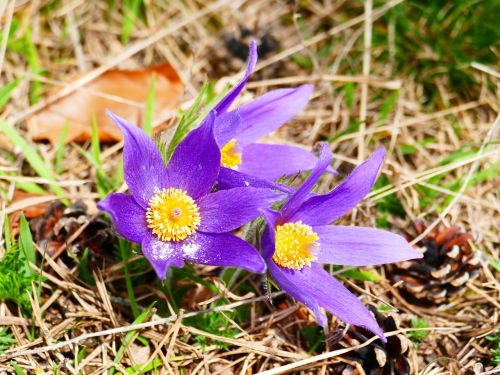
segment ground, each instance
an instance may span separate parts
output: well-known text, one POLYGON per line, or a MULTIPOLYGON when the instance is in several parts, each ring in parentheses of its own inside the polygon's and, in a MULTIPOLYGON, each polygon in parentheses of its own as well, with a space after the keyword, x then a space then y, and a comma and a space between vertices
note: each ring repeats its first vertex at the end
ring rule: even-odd
MULTIPOLYGON (((406 357, 414 374, 500 373, 499 195, 498 132, 499 37, 495 17, 500 10, 497 1, 278 1, 123 1, 6 1, 0 4, 1 38, 0 141, 0 232, 0 373, 72 373, 275 374, 288 373, 315 374, 340 373, 340 365, 350 363, 361 374, 364 366, 374 366, 374 360, 354 355, 376 339, 350 340, 344 324, 330 315, 326 331, 316 325, 314 315, 258 276, 231 269, 192 265, 170 271, 165 283, 160 282, 140 253, 140 248, 117 237, 107 218, 100 215, 95 203, 109 191, 123 191, 122 146, 112 125, 105 124, 104 107, 115 106, 144 127, 155 126, 155 137, 160 143, 170 139, 182 113, 186 114, 206 81, 206 101, 236 82, 245 63, 248 41, 254 39, 260 44, 258 65, 237 105, 273 89, 311 83, 316 87, 307 108, 264 141, 298 145, 312 150, 319 141, 328 141, 339 176, 325 176, 317 188, 322 193, 332 188, 379 146, 387 148, 387 157, 375 188, 361 204, 338 222, 345 225, 373 226, 407 234, 413 245, 422 249, 426 235, 435 227, 442 233, 456 226, 466 235, 459 250, 478 255, 476 263, 464 272, 475 273, 454 297, 430 301, 408 295, 390 267, 330 268, 360 299, 399 322, 386 333, 410 341, 406 357), (414 225, 425 220, 427 231, 415 239, 414 225), (73 93, 94 96, 91 105, 73 93), (68 127, 61 111, 72 118, 68 127), (156 71, 153 87, 150 71, 156 71)), ((400 358, 384 347, 389 362, 400 358)))

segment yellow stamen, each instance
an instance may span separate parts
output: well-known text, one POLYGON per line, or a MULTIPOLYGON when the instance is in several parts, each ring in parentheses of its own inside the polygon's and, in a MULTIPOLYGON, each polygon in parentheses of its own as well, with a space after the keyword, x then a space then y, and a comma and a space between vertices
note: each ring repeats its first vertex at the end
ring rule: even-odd
POLYGON ((146 216, 147 225, 158 238, 162 241, 179 241, 183 240, 195 232, 200 223, 199 208, 194 201, 184 190, 175 188, 163 189, 152 197, 149 201, 146 216))
POLYGON ((235 169, 240 165, 242 161, 242 157, 239 146, 236 144, 237 140, 233 138, 226 145, 222 147, 221 152, 221 165, 228 168, 235 169))
POLYGON ((318 249, 318 235, 312 230, 311 226, 304 224, 300 221, 293 223, 287 223, 276 226, 276 231, 275 252, 273 256, 273 260, 277 265, 291 269, 299 270, 306 266, 310 266, 312 261, 316 259, 313 253, 318 249))

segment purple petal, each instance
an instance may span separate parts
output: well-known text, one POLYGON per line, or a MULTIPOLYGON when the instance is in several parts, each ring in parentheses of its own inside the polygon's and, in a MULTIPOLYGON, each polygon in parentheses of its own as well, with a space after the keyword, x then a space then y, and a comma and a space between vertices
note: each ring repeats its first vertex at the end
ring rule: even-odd
POLYGON ((239 144, 243 146, 254 142, 273 131, 277 129, 292 118, 304 108, 308 102, 314 88, 313 85, 306 84, 292 89, 279 89, 269 92, 246 104, 239 107, 234 111, 225 114, 221 113, 216 126, 216 132, 219 142, 224 144, 235 137, 239 144), (241 117, 241 122, 232 124, 225 118, 234 117, 233 112, 237 112, 237 116, 241 117))
POLYGON ((147 208, 149 200, 157 190, 167 187, 169 183, 167 173, 163 159, 154 141, 141 129, 109 111, 107 113, 119 128, 123 135, 124 139, 124 175, 128 186, 137 202, 144 208, 147 208))
POLYGON ((268 268, 273 278, 281 288, 291 295, 296 299, 312 309, 321 323, 326 323, 326 319, 316 306, 314 306, 314 303, 322 307, 346 323, 362 327, 376 334, 386 343, 386 340, 382 331, 374 318, 366 307, 362 304, 360 300, 319 265, 314 263, 309 267, 305 267, 299 271, 288 270, 278 266, 271 260, 268 263, 268 268))
POLYGON ((339 185, 331 192, 327 194, 314 196, 308 199, 293 216, 288 221, 295 221, 302 220, 305 224, 312 225, 326 225, 341 217, 357 205, 368 193, 372 187, 375 181, 385 156, 385 152, 384 148, 379 148, 373 153, 371 157, 360 165, 339 185))
POLYGON ((203 232, 216 233, 228 232, 236 229, 258 217, 261 213, 262 209, 268 208, 273 203, 283 198, 284 194, 277 194, 268 189, 262 189, 246 187, 247 188, 237 188, 226 190, 222 190, 214 193, 208 194, 197 201, 200 210, 201 222, 198 230, 203 232))
POLYGON ((318 161, 318 157, 302 148, 292 146, 268 144, 259 144, 255 143, 246 146, 243 150, 242 155, 242 163, 238 166, 238 171, 250 175, 256 176, 263 179, 276 180, 284 176, 289 176, 312 169, 318 161))
POLYGON ((219 173, 217 180, 217 190, 225 190, 234 188, 239 187, 249 187, 262 188, 282 191, 283 192, 289 193, 293 192, 293 188, 279 184, 274 183, 270 181, 253 176, 241 173, 239 171, 233 170, 229 168, 221 167, 219 173))
POLYGON ((275 224, 279 217, 279 213, 272 210, 266 210, 263 212, 263 216, 267 224, 264 230, 261 240, 261 245, 262 253, 268 264, 274 254, 275 250, 275 224))
MULTIPOLYGON (((239 108, 237 108, 230 112, 221 114, 216 116, 214 123, 214 132, 216 140, 218 144, 221 148, 234 138, 235 138, 234 134, 241 127, 242 119, 239 113, 239 108)), ((237 143, 238 147, 241 146, 237 143)))
POLYGON ((222 266, 237 267, 245 269, 251 272, 261 273, 265 271, 266 266, 264 261, 256 249, 245 241, 229 233, 205 233, 197 232, 181 243, 180 248, 183 254, 184 259, 197 264, 202 264, 216 266, 222 266))
POLYGON ((97 204, 98 208, 108 213, 111 217, 118 234, 130 241, 140 243, 144 237, 149 231, 145 218, 145 210, 140 206, 138 204, 131 194, 114 193, 109 195, 97 204))
POLYGON ((182 142, 177 146, 167 167, 168 174, 171 186, 185 190, 192 198, 196 199, 206 194, 211 190, 219 173, 221 158, 220 150, 215 140, 213 130, 213 126, 215 114, 211 112, 199 127, 190 132, 182 142))
POLYGON ((316 226, 312 229, 318 234, 320 246, 318 253, 316 255, 318 263, 357 266, 376 265, 402 261, 417 258, 422 258, 423 255, 412 248, 404 238, 396 234, 386 231, 373 228, 349 226, 316 226))
POLYGON ((294 283, 283 269, 275 264, 271 259, 267 263, 269 272, 272 278, 276 283, 277 285, 294 299, 309 308, 315 315, 319 325, 326 327, 328 322, 326 316, 320 308, 318 302, 310 295, 299 287, 295 286, 294 283))
POLYGON ((221 114, 227 111, 236 98, 240 93, 244 87, 250 75, 255 67, 257 60, 257 50, 256 41, 252 40, 249 47, 249 54, 246 71, 241 81, 229 91, 226 95, 217 105, 214 109, 217 113, 221 114))
POLYGON ((291 195, 289 199, 282 208, 281 211, 282 216, 279 221, 283 223, 291 221, 290 219, 303 203, 305 199, 309 196, 311 190, 319 178, 328 167, 332 161, 333 157, 327 143, 323 143, 320 155, 315 166, 307 180, 291 195))
POLYGON ((280 217, 280 213, 271 209, 267 209, 262 211, 262 214, 265 220, 270 231, 269 234, 269 239, 274 243, 275 234, 275 230, 276 224, 278 220, 280 217))
POLYGON ((184 263, 182 259, 182 255, 180 248, 183 242, 165 242, 161 241, 152 233, 148 232, 142 241, 141 246, 143 253, 155 271, 157 275, 161 280, 165 280, 166 273, 169 267, 172 266, 179 268, 183 267, 184 263))
POLYGON ((272 259, 275 251, 275 223, 279 215, 276 211, 269 210, 264 211, 264 217, 268 225, 265 228, 262 238, 262 252, 267 264, 269 272, 278 285, 296 300, 302 303, 313 311, 320 325, 324 327, 327 325, 326 315, 321 311, 317 302, 306 294, 302 293, 299 289, 292 287, 282 275, 281 268, 276 265, 272 259))

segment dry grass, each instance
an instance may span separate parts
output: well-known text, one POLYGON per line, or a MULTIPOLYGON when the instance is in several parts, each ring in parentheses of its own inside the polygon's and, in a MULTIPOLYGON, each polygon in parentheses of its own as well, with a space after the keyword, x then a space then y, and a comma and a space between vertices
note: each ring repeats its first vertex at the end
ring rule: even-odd
MULTIPOLYGON (((366 303, 391 305, 399 317, 402 329, 387 335, 414 331, 409 321, 416 316, 428 322, 429 337, 412 350, 410 357, 414 374, 450 374, 474 370, 485 373, 491 352, 485 337, 495 335, 500 322, 500 287, 498 275, 489 260, 500 262, 498 230, 500 211, 498 168, 495 178, 478 179, 476 175, 498 163, 499 150, 493 141, 498 139, 498 76, 494 69, 468 68, 467 74, 475 78, 474 101, 461 96, 441 77, 436 78, 437 96, 430 105, 418 75, 398 75, 392 59, 380 63, 381 52, 395 50, 390 37, 385 47, 371 43, 372 28, 390 28, 381 17, 402 1, 390 1, 381 6, 366 0, 365 7, 344 2, 308 2, 300 7, 284 1, 216 1, 203 6, 197 1, 146 2, 143 19, 137 19, 129 44, 121 44, 121 7, 110 10, 107 1, 30 2, 7 0, 0 6, 2 29, 10 29, 12 14, 19 19, 18 36, 28 27, 38 53, 39 65, 47 70, 41 89, 42 100, 33 105, 29 100, 36 77, 23 55, 4 46, 0 50, 2 82, 24 77, 0 116, 23 131, 24 120, 51 103, 42 96, 53 85, 63 86, 62 98, 111 68, 136 68, 168 61, 178 72, 186 88, 185 103, 193 99, 206 76, 217 80, 229 74, 233 83, 243 62, 230 56, 223 39, 224 33, 237 32, 240 23, 252 29, 258 37, 270 30, 282 47, 260 59, 256 72, 241 99, 241 103, 275 88, 313 81, 315 93, 307 109, 271 137, 272 141, 313 147, 316 142, 328 139, 335 157, 335 166, 344 175, 378 146, 384 145, 389 153, 382 172, 389 183, 376 188, 342 223, 375 226, 375 218, 383 216, 395 229, 423 216, 448 225, 457 223, 475 235, 474 247, 484 253, 481 276, 467 284, 465 293, 459 299, 433 307, 421 307, 408 303, 385 277, 385 270, 379 267, 367 269, 380 277, 380 282, 356 282, 345 280, 366 303), (406 218, 403 224, 391 214, 381 212, 378 205, 390 194, 402 204, 406 218), (299 65, 290 57, 299 53, 310 59, 310 68, 299 65), (475 151, 442 164, 441 161, 458 150, 475 151), (85 73, 78 81, 69 83, 65 78, 76 71, 85 73), (301 22, 294 22, 293 10, 301 10, 301 22), (422 206, 423 195, 432 193, 431 202, 422 206), (385 115, 390 97, 395 93, 395 100, 385 115), (325 47, 331 48, 327 54, 317 55, 325 47), (362 120, 358 132, 351 127, 362 120)), ((164 308, 153 309, 140 323, 134 323, 121 266, 116 260, 94 267, 95 288, 82 282, 75 262, 64 256, 49 258, 41 248, 36 248, 44 262, 39 270, 45 278, 39 295, 35 289, 31 295, 33 314, 28 320, 13 303, 0 303, 0 326, 8 326, 16 342, 0 356, 0 373, 14 373, 13 362, 28 373, 102 374, 113 368, 118 372, 157 359, 159 374, 279 374, 291 372, 306 374, 333 374, 331 364, 339 361, 340 354, 357 349, 330 350, 327 343, 323 352, 307 352, 311 348, 299 331, 313 324, 313 317, 301 307, 287 301, 278 308, 270 303, 259 277, 236 275, 234 283, 224 287, 220 270, 210 267, 196 267, 196 276, 219 287, 218 295, 192 280, 175 281, 173 288, 186 288, 190 293, 181 306, 173 306, 167 289, 146 274, 147 284, 134 286, 138 304, 142 312, 156 299, 164 308), (187 323, 186 317, 217 316, 234 334, 207 332, 187 323), (229 313, 244 305, 249 318, 239 323, 229 313)), ((12 202, 16 181, 40 181, 23 161, 24 155, 0 135, 0 171, 16 171, 16 176, 0 175, 0 185, 7 199, 0 204, 1 216, 58 198, 51 196, 12 202)), ((66 149, 59 180, 68 200, 85 200, 91 215, 96 214, 95 168, 70 144, 66 149)), ((105 171, 115 171, 120 162, 121 143, 102 150, 105 171)), ((34 145, 45 160, 52 162, 57 149, 47 144, 34 145)), ((325 191, 339 180, 325 176, 319 189, 325 191)), ((157 125, 173 122, 175 113, 155 121, 157 125)), ((330 331, 338 328, 339 321, 331 320, 330 331)), ((221 79, 215 89, 221 89, 228 79, 221 79)), ((127 261, 132 266, 140 257, 136 256, 127 261)))

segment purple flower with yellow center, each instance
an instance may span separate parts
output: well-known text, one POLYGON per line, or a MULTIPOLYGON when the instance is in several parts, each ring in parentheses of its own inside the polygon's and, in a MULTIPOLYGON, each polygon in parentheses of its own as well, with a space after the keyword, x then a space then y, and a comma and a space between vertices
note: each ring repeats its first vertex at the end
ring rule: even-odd
POLYGON ((223 181, 227 174, 234 175, 230 170, 236 170, 244 175, 255 176, 262 179, 275 180, 283 176, 290 176, 302 171, 306 171, 313 168, 317 160, 315 156, 304 149, 287 145, 256 143, 256 141, 279 128, 298 113, 306 106, 313 91, 313 86, 306 84, 295 88, 279 89, 271 91, 246 104, 240 106, 230 111, 229 108, 243 89, 257 63, 257 51, 256 44, 253 40, 250 44, 249 57, 246 70, 243 77, 214 108, 216 112, 215 125, 215 134, 217 142, 221 148, 221 177, 223 181))
POLYGON ((327 145, 324 144, 319 160, 308 179, 293 193, 278 212, 269 210, 265 215, 268 223, 263 235, 262 249, 270 274, 277 284, 291 296, 311 309, 315 314, 320 324, 325 326, 327 322, 325 314, 319 308, 323 308, 347 323, 363 327, 385 339, 382 331, 370 313, 360 301, 339 282, 323 269, 322 264, 332 264, 348 266, 359 266, 376 265, 423 257, 420 253, 411 248, 405 239, 393 233, 373 228, 328 225, 348 212, 363 199, 373 185, 385 155, 384 148, 378 149, 370 158, 360 165, 339 185, 329 193, 322 195, 310 194, 311 189, 333 159, 327 145))
POLYGON ((98 204, 99 208, 105 211, 111 216, 118 234, 131 241, 140 243, 144 254, 160 278, 164 279, 169 266, 182 267, 185 260, 195 263, 218 266, 233 266, 260 273, 265 270, 265 263, 255 248, 229 232, 258 217, 261 211, 281 197, 268 189, 251 188, 237 188, 211 193, 220 168, 221 154, 213 133, 214 113, 210 114, 199 127, 188 134, 175 150, 167 166, 155 143, 140 128, 110 113, 111 117, 124 135, 124 175, 131 194, 112 193, 98 204))

